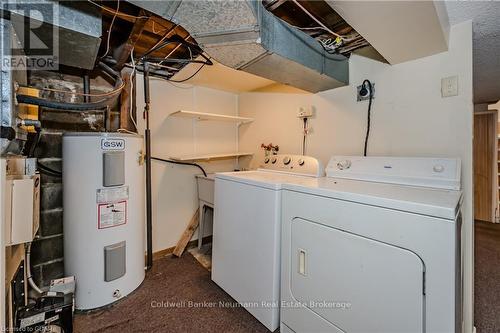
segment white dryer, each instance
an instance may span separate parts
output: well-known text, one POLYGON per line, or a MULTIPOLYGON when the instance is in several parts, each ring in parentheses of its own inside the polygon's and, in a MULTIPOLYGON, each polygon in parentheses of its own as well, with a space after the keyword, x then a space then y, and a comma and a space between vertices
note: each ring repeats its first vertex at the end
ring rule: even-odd
POLYGON ((319 161, 312 157, 287 155, 276 155, 264 159, 260 169, 253 171, 218 173, 215 177, 214 221, 212 259, 212 280, 222 288, 270 330, 274 332, 279 326, 280 249, 281 215, 281 185, 286 182, 300 184, 324 175, 324 170, 319 161))
POLYGON ((368 157, 333 157, 327 168, 327 176, 305 184, 283 184, 282 196, 281 332, 417 333, 443 333, 462 332, 462 285, 461 220, 460 161, 456 159, 368 157))

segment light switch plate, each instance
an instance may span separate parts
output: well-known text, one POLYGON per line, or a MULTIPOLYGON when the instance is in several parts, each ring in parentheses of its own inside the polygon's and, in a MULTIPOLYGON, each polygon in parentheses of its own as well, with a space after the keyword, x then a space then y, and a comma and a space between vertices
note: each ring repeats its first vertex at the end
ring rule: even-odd
POLYGON ((446 97, 457 96, 458 94, 458 76, 452 76, 450 77, 442 78, 441 83, 441 93, 442 97, 446 97))

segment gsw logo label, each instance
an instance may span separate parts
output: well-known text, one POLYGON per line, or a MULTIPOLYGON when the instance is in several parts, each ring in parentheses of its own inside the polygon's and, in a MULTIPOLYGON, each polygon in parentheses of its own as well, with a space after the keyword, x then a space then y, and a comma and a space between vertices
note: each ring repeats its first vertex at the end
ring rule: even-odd
POLYGON ((101 149, 104 150, 124 150, 125 148, 125 140, 123 139, 102 139, 101 142, 101 149))

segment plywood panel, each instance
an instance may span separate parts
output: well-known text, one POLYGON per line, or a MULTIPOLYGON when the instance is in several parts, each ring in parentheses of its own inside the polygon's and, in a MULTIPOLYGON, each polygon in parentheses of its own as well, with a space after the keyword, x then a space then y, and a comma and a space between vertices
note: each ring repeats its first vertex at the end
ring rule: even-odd
POLYGON ((496 138, 497 124, 494 114, 488 113, 476 114, 474 118, 474 217, 478 220, 489 221, 494 222, 494 191, 494 187, 497 181, 494 177, 495 171, 494 169, 495 161, 496 138))

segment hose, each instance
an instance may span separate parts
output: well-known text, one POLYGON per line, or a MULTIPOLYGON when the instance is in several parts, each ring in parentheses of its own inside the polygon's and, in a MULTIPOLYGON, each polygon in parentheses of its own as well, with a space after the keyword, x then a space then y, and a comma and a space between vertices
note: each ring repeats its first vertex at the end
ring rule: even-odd
POLYGON ((32 277, 31 270, 30 254, 31 252, 31 242, 25 244, 26 269, 26 273, 29 285, 30 285, 33 290, 39 294, 42 294, 43 292, 37 285, 34 281, 32 277))
POLYGON ((372 106, 373 94, 372 83, 368 80, 364 80, 362 84, 363 86, 367 85, 369 90, 369 100, 367 116, 367 126, 365 139, 364 146, 364 156, 367 156, 367 151, 369 138, 371 122, 371 110, 372 106))
POLYGON ((306 147, 307 133, 308 135, 307 130, 308 119, 309 118, 305 117, 303 119, 303 133, 302 150, 302 155, 305 155, 306 153, 306 147))
POLYGON ((168 159, 164 159, 155 157, 151 157, 152 160, 155 160, 173 164, 184 165, 193 166, 199 168, 203 173, 206 178, 207 176, 207 174, 203 167, 202 167, 198 164, 194 163, 182 162, 168 159))

